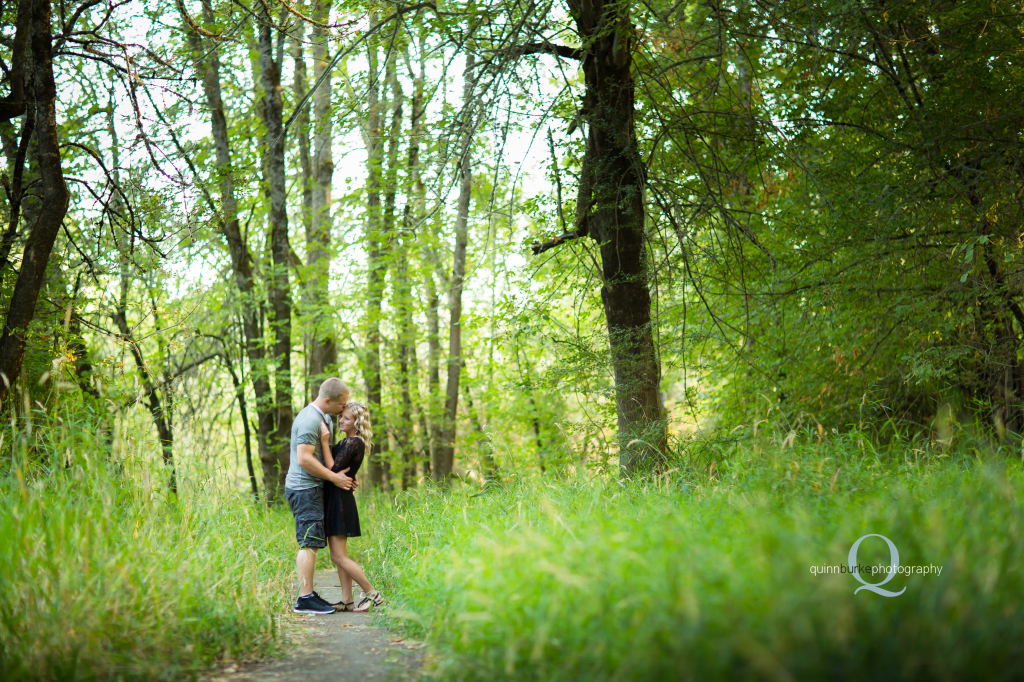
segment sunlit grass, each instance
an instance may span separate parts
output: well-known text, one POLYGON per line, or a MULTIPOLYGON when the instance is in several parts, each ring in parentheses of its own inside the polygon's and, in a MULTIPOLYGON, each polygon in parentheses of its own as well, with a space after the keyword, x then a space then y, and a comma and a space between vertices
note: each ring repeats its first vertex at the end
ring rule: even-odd
POLYGON ((163 473, 132 459, 130 438, 115 444, 119 457, 112 459, 100 433, 85 422, 66 428, 52 424, 47 432, 33 434, 7 429, 4 435, 17 441, 0 487, 0 680, 182 679, 216 661, 276 652, 282 646, 275 615, 284 613, 293 585, 290 553, 294 547, 285 510, 267 511, 242 492, 230 492, 199 472, 180 473, 181 497, 168 497, 162 483, 163 473), (27 455, 30 442, 36 448, 32 456, 27 455))
MULTIPOLYGON (((935 451, 908 452, 906 443, 881 451, 855 434, 819 444, 736 444, 718 453, 717 467, 629 484, 578 478, 555 483, 525 478, 488 490, 423 490, 401 496, 394 506, 379 505, 365 564, 385 572, 394 621, 435 645, 434 672, 443 679, 630 680, 671 679, 1020 679, 1024 668, 1024 532, 1020 499, 1024 480, 1019 462, 943 456, 935 451), (850 574, 812 576, 810 566, 845 564, 853 541, 869 532, 885 535, 898 547, 901 566, 942 565, 941 575, 896 576, 885 588, 907 591, 893 599, 854 589, 860 586, 850 574)), ((863 543, 858 563, 889 564, 883 540, 863 543)))

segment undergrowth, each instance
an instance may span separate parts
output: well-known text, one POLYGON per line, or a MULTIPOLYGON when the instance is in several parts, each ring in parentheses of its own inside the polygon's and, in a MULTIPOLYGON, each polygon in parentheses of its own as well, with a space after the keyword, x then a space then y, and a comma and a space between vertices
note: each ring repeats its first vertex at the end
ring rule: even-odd
MULTIPOLYGON (((424 489, 400 495, 393 505, 377 504, 365 557, 367 571, 381 572, 393 605, 390 622, 433 644, 432 672, 439 678, 461 680, 552 680, 877 679, 881 680, 1014 679, 1024 678, 1024 518, 1020 497, 1024 484, 1020 463, 1004 458, 981 459, 967 450, 953 455, 896 443, 881 449, 853 434, 816 442, 734 443, 710 464, 630 483, 569 477, 559 483, 526 477, 489 488, 424 489), (941 566, 941 574, 896 575, 883 588, 903 594, 889 598, 864 590, 849 573, 815 575, 811 567, 846 565, 852 543, 870 532, 886 536, 898 549, 900 566, 941 566)), ((875 537, 860 545, 858 564, 887 566, 891 558, 885 542, 875 537)), ((879 584, 884 575, 864 579, 879 584)))
POLYGON ((34 432, 18 426, 4 430, 7 446, 0 485, 0 680, 179 679, 191 677, 215 661, 276 653, 283 646, 277 619, 284 612, 293 584, 293 540, 286 511, 254 505, 252 498, 223 487, 208 473, 179 466, 179 496, 166 493, 165 475, 144 443, 127 435, 113 439, 87 420, 67 415, 58 423, 37 426, 34 432))

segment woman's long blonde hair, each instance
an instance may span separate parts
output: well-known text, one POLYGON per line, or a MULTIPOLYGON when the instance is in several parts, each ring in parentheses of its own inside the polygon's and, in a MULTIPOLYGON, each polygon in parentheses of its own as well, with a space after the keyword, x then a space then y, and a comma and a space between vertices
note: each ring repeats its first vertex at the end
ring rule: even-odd
POLYGON ((366 454, 369 454, 372 444, 372 438, 373 434, 370 422, 370 414, 368 408, 363 404, 356 402, 348 402, 345 408, 346 411, 351 411, 354 417, 355 436, 362 440, 366 449, 366 454))

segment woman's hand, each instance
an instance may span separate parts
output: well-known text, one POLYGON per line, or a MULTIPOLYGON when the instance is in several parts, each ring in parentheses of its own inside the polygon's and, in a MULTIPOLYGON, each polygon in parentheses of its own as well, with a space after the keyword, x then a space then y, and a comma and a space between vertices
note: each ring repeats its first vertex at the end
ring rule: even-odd
POLYGON ((330 444, 330 431, 326 424, 322 422, 320 424, 321 448, 323 456, 324 464, 328 469, 333 469, 334 464, 330 444))

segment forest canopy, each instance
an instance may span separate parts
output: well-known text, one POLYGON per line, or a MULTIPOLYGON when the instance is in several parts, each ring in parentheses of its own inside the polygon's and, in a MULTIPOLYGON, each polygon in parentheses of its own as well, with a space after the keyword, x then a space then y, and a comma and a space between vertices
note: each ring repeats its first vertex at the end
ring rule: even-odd
POLYGON ((14 419, 79 410, 92 416, 97 442, 113 442, 117 429, 144 422, 174 490, 179 453, 234 453, 234 471, 257 499, 280 500, 292 418, 328 376, 339 376, 369 405, 379 434, 368 474, 372 487, 403 490, 425 480, 499 480, 517 469, 614 471, 627 476, 691 463, 702 442, 768 423, 780 433, 911 430, 941 438, 944 422, 972 420, 995 441, 1017 442, 1024 425, 1022 222, 1024 215, 1024 39, 1020 4, 1008 2, 613 2, 381 3, 95 0, 69 4, 24 0, 2 5, 0 131, 4 152, 0 289, 5 324, 0 344, 0 401, 14 419))

